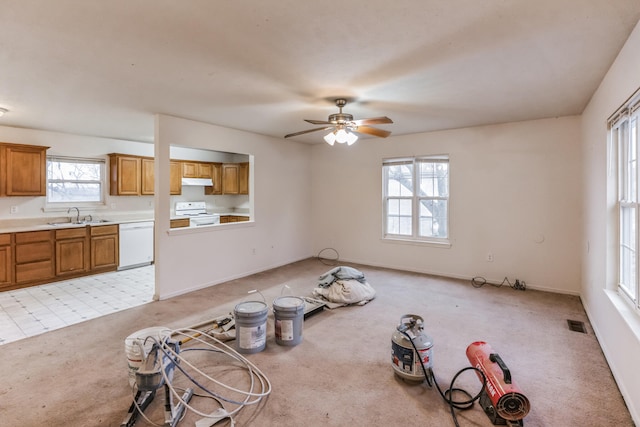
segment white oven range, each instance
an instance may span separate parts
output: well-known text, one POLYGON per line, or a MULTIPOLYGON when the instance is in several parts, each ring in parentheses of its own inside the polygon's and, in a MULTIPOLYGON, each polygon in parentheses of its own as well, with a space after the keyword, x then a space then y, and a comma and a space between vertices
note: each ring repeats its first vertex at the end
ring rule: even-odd
POLYGON ((188 217, 190 220, 190 227, 196 227, 206 225, 214 225, 220 223, 220 215, 206 212, 206 202, 202 201, 197 201, 195 202, 176 202, 175 209, 175 216, 181 218, 188 217))

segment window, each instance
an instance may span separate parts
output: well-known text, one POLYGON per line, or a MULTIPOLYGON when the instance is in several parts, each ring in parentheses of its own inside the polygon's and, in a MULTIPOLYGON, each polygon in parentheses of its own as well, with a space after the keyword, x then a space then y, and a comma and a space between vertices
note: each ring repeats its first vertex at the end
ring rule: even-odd
POLYGON ((639 296, 640 292, 638 278, 638 253, 639 231, 638 202, 639 198, 638 149, 638 121, 640 110, 640 96, 635 96, 632 102, 619 111, 610 122, 610 131, 611 143, 615 145, 618 155, 618 218, 619 222, 618 255, 618 288, 620 293, 628 298, 636 308, 640 307, 639 296))
POLYGON ((433 242, 448 243, 449 231, 448 217, 449 207, 449 161, 448 156, 431 156, 425 157, 383 160, 384 238, 433 242))
POLYGON ((47 204, 86 204, 94 205, 104 203, 104 179, 105 161, 101 159, 89 159, 58 157, 49 156, 47 160, 47 204))

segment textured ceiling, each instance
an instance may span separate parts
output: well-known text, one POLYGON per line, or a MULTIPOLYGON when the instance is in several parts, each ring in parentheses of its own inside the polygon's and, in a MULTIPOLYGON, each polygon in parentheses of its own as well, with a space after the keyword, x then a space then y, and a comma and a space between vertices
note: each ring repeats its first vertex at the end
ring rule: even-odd
MULTIPOLYGON (((4 125, 142 141, 153 141, 154 113, 167 114, 276 137, 314 127, 302 119, 324 120, 337 111, 333 99, 345 96, 351 101, 343 111, 359 118, 387 115, 395 124, 379 126, 395 135, 576 114, 581 113, 640 17, 639 0, 450 0, 342 1, 259 0, 0 0, 0 106, 11 110, 0 121, 4 125)), ((323 142, 321 131, 294 138, 307 143, 323 142)))

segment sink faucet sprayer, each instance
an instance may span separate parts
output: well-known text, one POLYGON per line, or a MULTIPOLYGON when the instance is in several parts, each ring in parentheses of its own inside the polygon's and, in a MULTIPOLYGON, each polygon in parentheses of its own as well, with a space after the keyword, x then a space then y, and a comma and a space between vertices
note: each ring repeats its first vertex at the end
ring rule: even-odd
POLYGON ((68 209, 67 213, 69 214, 71 211, 71 210, 75 209, 77 214, 75 223, 79 223, 80 221, 80 213, 79 208, 75 207, 72 207, 68 209))

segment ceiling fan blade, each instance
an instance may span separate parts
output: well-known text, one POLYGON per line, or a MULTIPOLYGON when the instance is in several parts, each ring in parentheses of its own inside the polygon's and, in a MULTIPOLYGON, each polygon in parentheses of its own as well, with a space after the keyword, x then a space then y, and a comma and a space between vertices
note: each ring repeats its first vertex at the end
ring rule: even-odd
POLYGON ((391 133, 392 132, 388 131, 367 126, 359 126, 354 128, 353 127, 353 131, 360 133, 368 134, 384 138, 390 135, 391 133))
POLYGON ((305 121, 312 124, 320 124, 333 125, 334 123, 328 121, 316 120, 307 119, 303 120, 305 121))
POLYGON ((324 130, 332 129, 332 127, 330 126, 328 127, 320 128, 316 128, 302 131, 289 134, 285 135, 285 138, 287 138, 300 135, 317 131, 324 130))
POLYGON ((357 126, 365 125, 382 124, 389 124, 394 122, 389 118, 385 116, 381 116, 383 117, 379 117, 364 119, 354 120, 353 123, 357 126))

